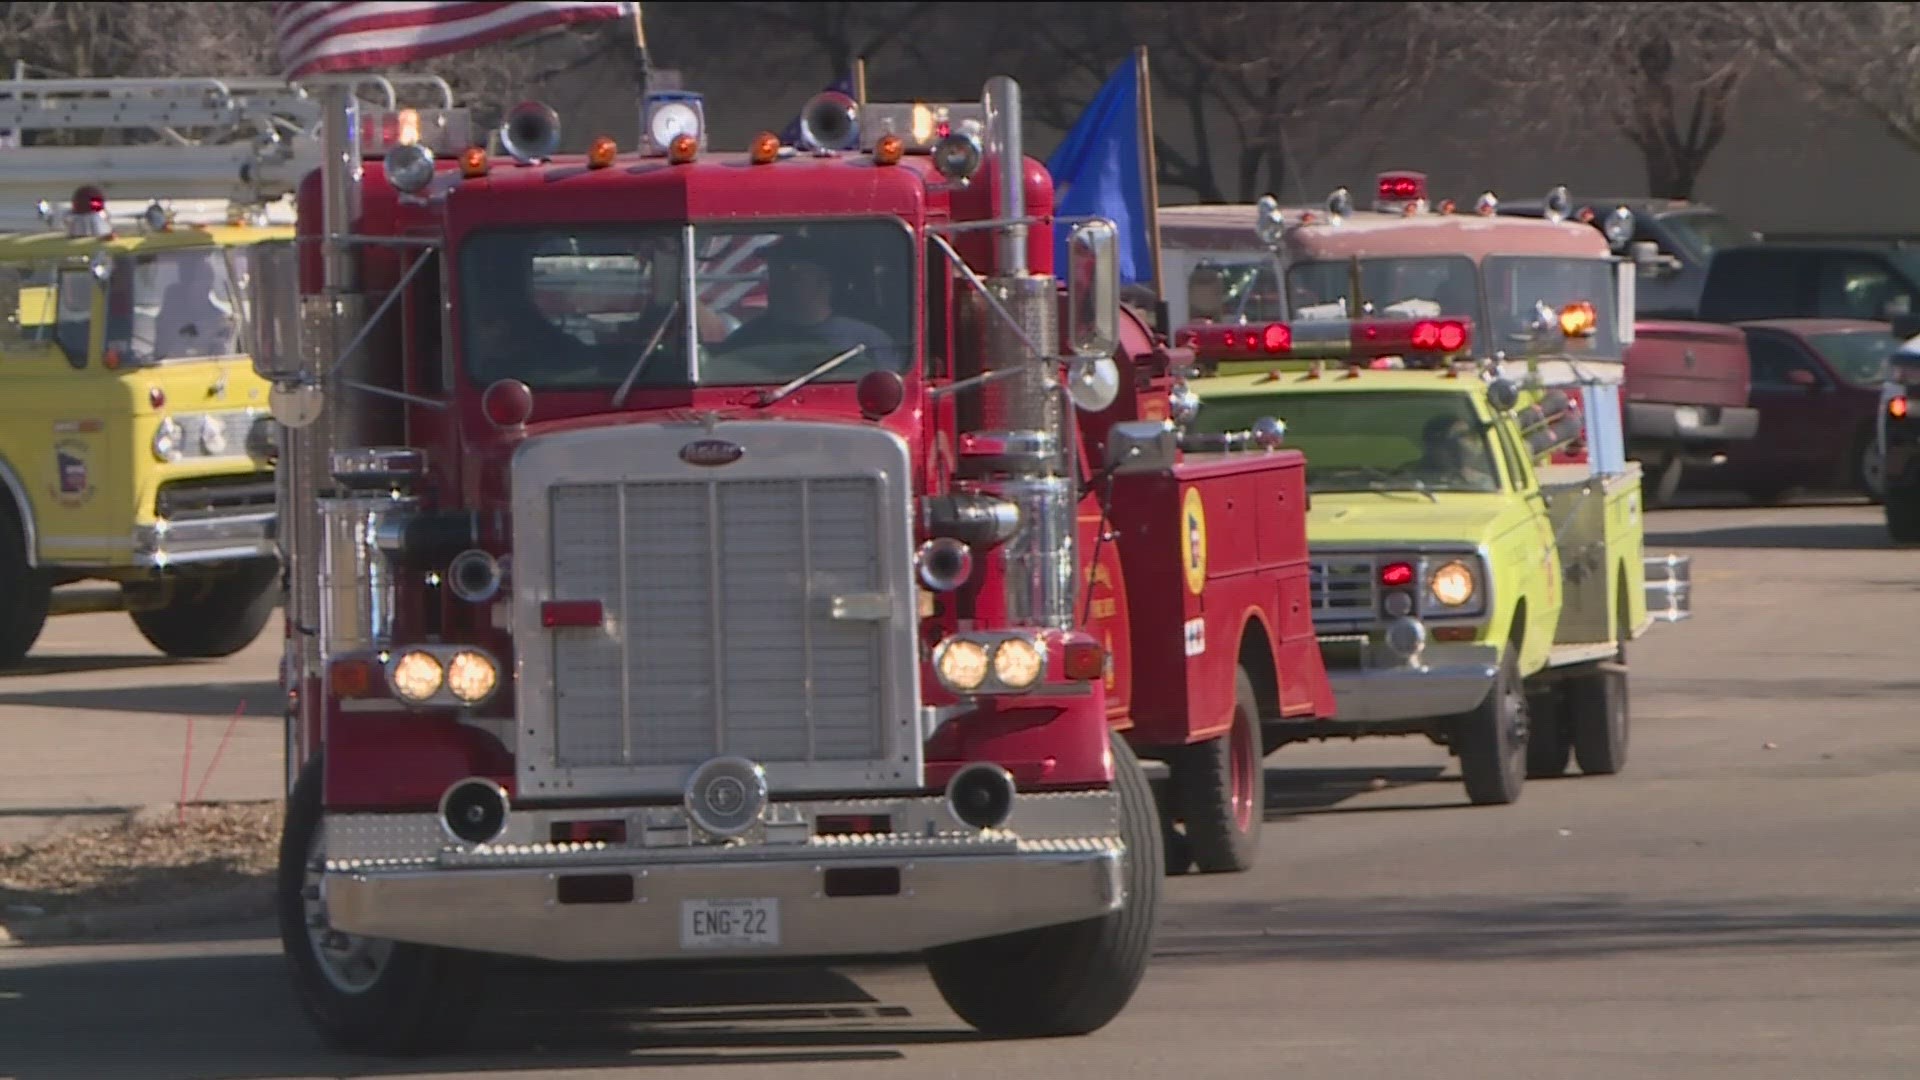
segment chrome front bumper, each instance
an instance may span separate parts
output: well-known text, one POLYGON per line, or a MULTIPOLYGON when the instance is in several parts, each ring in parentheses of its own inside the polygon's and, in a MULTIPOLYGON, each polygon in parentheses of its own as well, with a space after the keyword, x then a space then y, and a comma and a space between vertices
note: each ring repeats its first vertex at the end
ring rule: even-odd
POLYGON ((1369 646, 1359 668, 1329 668, 1328 674, 1334 692, 1337 720, 1344 722, 1383 722, 1435 718, 1463 713, 1480 705, 1496 683, 1500 660, 1498 648, 1490 646, 1430 642, 1413 661, 1405 661, 1382 646, 1369 646))
POLYGON ((960 832, 940 799, 857 800, 843 803, 775 804, 799 829, 770 824, 756 843, 689 844, 682 825, 659 829, 660 809, 517 811, 503 839, 481 847, 450 841, 433 814, 328 816, 324 896, 330 926, 349 934, 470 950, 566 961, 890 955, 1100 917, 1123 903, 1125 855, 1113 794, 1020 795, 1006 830, 960 832), (774 912, 772 938, 721 944, 688 941, 691 912, 712 901, 748 902, 774 912), (555 821, 625 818, 628 842, 537 843, 555 821), (885 835, 815 836, 812 822, 829 814, 890 816, 894 831, 885 835), (868 870, 861 880, 886 882, 883 895, 835 895, 836 871, 868 870), (617 885, 612 902, 567 902, 568 882, 587 879, 601 892, 617 885))
POLYGON ((133 531, 133 561, 137 566, 159 569, 175 566, 275 557, 277 512, 261 511, 183 520, 163 520, 150 525, 136 526, 133 531))

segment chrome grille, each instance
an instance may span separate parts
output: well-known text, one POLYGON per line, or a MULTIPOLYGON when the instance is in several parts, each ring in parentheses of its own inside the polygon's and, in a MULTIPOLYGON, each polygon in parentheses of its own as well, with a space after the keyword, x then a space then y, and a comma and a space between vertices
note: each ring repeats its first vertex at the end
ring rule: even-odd
POLYGON ((718 754, 739 754, 763 763, 850 763, 883 757, 886 622, 832 620, 824 612, 834 595, 892 592, 880 550, 881 486, 878 476, 567 484, 550 487, 552 592, 559 599, 601 599, 616 630, 561 630, 553 638, 555 764, 563 768, 696 763, 718 754))
POLYGON ((1373 619, 1377 608, 1375 561, 1370 555, 1315 557, 1310 562, 1310 591, 1313 616, 1316 622, 1339 623, 1373 619))

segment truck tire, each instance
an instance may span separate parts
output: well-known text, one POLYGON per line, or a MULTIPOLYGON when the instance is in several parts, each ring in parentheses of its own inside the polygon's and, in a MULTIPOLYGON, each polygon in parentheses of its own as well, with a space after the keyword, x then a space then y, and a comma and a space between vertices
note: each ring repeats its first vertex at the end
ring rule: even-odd
POLYGON ((1528 695, 1529 722, 1526 746, 1526 778, 1531 779, 1550 779, 1565 776, 1572 759, 1573 746, 1566 709, 1560 707, 1559 696, 1551 691, 1528 695))
POLYGON ((279 858, 276 903, 281 938, 303 1011, 329 1044, 347 1050, 396 1052, 448 1048, 464 1036, 483 986, 476 957, 451 950, 340 935, 326 927, 324 901, 319 894, 320 874, 316 867, 324 857, 321 804, 322 762, 316 757, 302 770, 288 804, 279 858))
POLYGON ((1495 683, 1480 706, 1458 719, 1456 731, 1461 774, 1470 800, 1474 805, 1499 805, 1513 803, 1518 798, 1525 779, 1529 717, 1526 691, 1518 670, 1518 643, 1510 643, 1504 653, 1495 683))
POLYGON ((1160 816, 1162 836, 1164 872, 1166 876, 1171 877, 1185 875, 1193 866, 1192 851, 1184 832, 1178 827, 1171 808, 1163 804, 1160 808, 1160 816))
POLYGON ((1566 679, 1562 689, 1562 703, 1568 714, 1573 733, 1574 754, 1583 775, 1612 775, 1624 770, 1629 740, 1629 702, 1625 647, 1622 643, 1610 668, 1566 679))
POLYGON ((1920 485, 1910 484, 1895 484, 1890 482, 1885 493, 1883 509, 1890 539, 1899 543, 1911 543, 1920 542, 1920 485))
POLYGON ((29 566, 25 534, 12 509, 0 509, 0 665, 16 664, 29 653, 44 628, 51 602, 52 578, 46 571, 29 566))
POLYGON ((1124 869, 1125 895, 1120 909, 1097 919, 930 950, 926 957, 930 974, 950 1009, 982 1033, 994 1038, 1029 1038, 1083 1035, 1103 1028, 1126 1007, 1142 978, 1150 955, 1163 873, 1159 818, 1146 776, 1123 736, 1110 734, 1121 816, 1120 831, 1127 848, 1124 869))
POLYGON ((1171 763, 1170 791, 1196 867, 1203 873, 1248 871, 1257 861, 1259 840, 1265 809, 1264 768, 1258 704, 1251 678, 1244 668, 1236 669, 1234 717, 1228 733, 1201 744, 1185 747, 1171 763))
POLYGON ((160 651, 173 658, 215 658, 233 655, 250 645, 264 629, 279 599, 279 573, 277 561, 257 558, 227 572, 183 572, 166 607, 130 611, 130 616, 141 634, 160 651))
POLYGON ((1871 425, 1856 440, 1850 479, 1855 490, 1866 496, 1871 504, 1879 504, 1884 502, 1888 485, 1885 466, 1885 457, 1871 425))

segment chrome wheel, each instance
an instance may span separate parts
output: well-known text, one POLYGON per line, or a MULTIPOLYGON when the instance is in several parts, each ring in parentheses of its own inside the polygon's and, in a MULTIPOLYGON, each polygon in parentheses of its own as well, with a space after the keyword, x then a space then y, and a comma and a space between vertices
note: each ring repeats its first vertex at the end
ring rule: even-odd
POLYGON ((1885 456, 1877 441, 1869 440, 1863 448, 1857 467, 1859 485, 1869 497, 1877 500, 1884 499, 1886 489, 1885 456))
POLYGON ((331 928, 326 913, 324 867, 324 830, 316 830, 313 843, 309 846, 303 877, 302 897, 309 944, 321 973, 337 991, 350 995, 364 993, 378 983, 391 957, 394 943, 389 940, 350 935, 331 928))

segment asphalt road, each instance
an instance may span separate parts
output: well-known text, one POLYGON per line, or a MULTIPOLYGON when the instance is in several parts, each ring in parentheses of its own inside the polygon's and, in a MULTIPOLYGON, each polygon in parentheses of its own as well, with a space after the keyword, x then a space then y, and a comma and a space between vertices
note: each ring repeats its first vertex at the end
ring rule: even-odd
MULTIPOLYGON (((1635 738, 1628 772, 1616 778, 1533 782, 1511 808, 1469 808, 1443 754, 1420 740, 1287 748, 1270 759, 1270 819, 1259 867, 1249 874, 1170 880, 1156 961, 1129 1012, 1091 1038, 1020 1043, 980 1042, 948 1013, 916 967, 664 979, 628 969, 560 970, 514 965, 495 976, 500 1001, 471 1054, 392 1061, 323 1052, 295 1012, 275 944, 259 926, 211 940, 0 951, 0 1075, 40 1080, 119 1077, 277 1078, 337 1076, 634 1077, 678 1065, 710 1078, 1015 1077, 1348 1078, 1634 1080, 1900 1078, 1920 1076, 1920 744, 1913 720, 1920 683, 1910 648, 1920 552, 1889 548, 1876 510, 1861 505, 1676 511, 1653 514, 1651 548, 1695 555, 1697 618, 1657 630, 1632 652, 1635 738)), ((252 658, 220 669, 236 685, 272 680, 252 658)))

